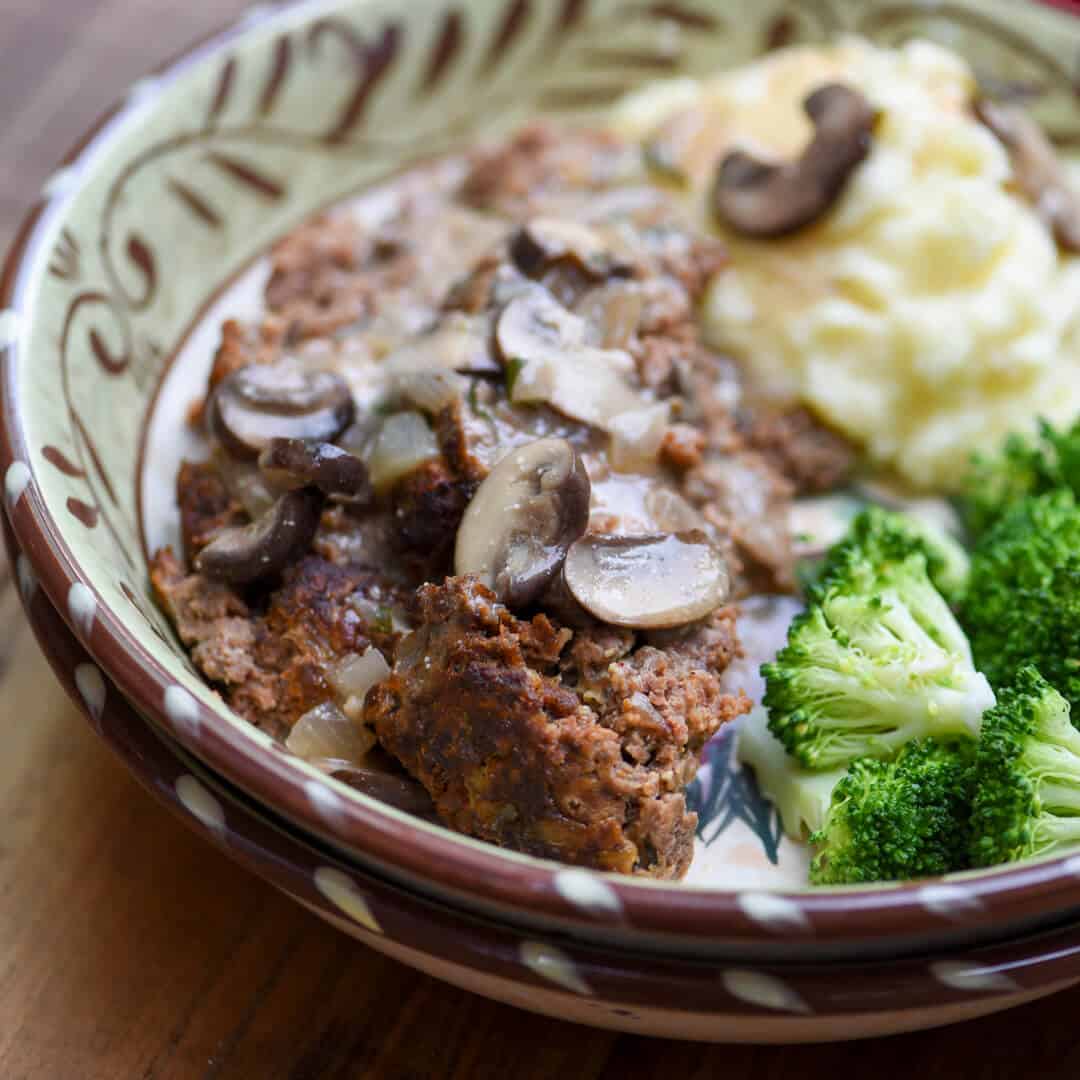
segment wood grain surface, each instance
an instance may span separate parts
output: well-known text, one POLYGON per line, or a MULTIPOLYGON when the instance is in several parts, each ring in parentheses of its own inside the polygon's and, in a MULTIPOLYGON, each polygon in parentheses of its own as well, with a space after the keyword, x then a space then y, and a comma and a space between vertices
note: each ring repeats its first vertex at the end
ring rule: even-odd
MULTIPOLYGON (((837 1080, 853 1077, 992 1078, 1080 1076, 1080 989, 1005 1014, 944 1030, 871 1042, 797 1048, 712 1047, 616 1036, 528 1015, 439 984, 350 941, 221 856, 154 804, 95 737, 55 683, 19 612, 7 569, 0 576, 0 709, 4 738, 0 751, 0 1079, 105 1080, 190 1078, 453 1077, 457 1078, 628 1077, 837 1080)), ((69 144, 138 74, 243 8, 236 0, 0 0, 0 242, 6 248, 20 215, 69 144)))

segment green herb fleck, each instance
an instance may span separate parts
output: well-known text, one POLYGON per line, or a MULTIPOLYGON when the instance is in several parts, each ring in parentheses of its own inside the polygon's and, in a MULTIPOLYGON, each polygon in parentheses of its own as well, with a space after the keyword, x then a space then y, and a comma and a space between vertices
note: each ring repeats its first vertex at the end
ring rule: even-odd
POLYGON ((470 408, 474 414, 490 422, 492 419, 490 412, 480 404, 477 395, 479 381, 477 378, 473 378, 470 383, 469 389, 467 395, 467 401, 470 408))
POLYGON ((506 369, 506 382, 508 395, 512 400, 515 383, 518 377, 525 366, 525 361, 519 358, 512 358, 507 362, 506 369))

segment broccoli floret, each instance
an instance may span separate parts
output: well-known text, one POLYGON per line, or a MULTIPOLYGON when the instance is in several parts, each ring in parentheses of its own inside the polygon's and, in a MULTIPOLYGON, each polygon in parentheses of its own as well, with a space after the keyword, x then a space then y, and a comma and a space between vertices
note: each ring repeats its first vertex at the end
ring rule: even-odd
POLYGON ((959 599, 967 584, 970 570, 970 557, 964 547, 943 529, 917 516, 873 506, 865 509, 856 516, 845 539, 830 550, 818 576, 821 581, 841 569, 850 560, 852 551, 878 565, 899 560, 915 549, 925 554, 930 581, 950 601, 959 599))
POLYGON ((1020 500, 981 540, 974 551, 969 589, 961 611, 961 619, 970 636, 975 663, 996 687, 1009 684, 1021 667, 1033 663, 1047 680, 1059 690, 1074 708, 1080 709, 1080 507, 1071 491, 1062 490, 1020 500))
POLYGON ((969 857, 969 819, 971 806, 974 739, 945 743, 926 738, 906 744, 892 760, 865 758, 855 761, 835 787, 823 827, 809 837, 816 850, 810 870, 811 884, 832 885, 904 880, 966 869, 969 857))
POLYGON ((888 757, 913 738, 928 736, 947 737, 976 734, 982 713, 995 702, 986 678, 974 669, 967 639, 942 596, 930 581, 924 553, 913 550, 892 562, 876 562, 883 554, 875 550, 872 557, 859 545, 846 542, 830 555, 828 574, 811 592, 807 609, 793 620, 786 644, 773 663, 762 665, 770 729, 799 762, 810 769, 828 769, 865 756, 888 757))
POLYGON ((802 840, 822 827, 834 787, 844 775, 843 767, 821 772, 804 769, 785 751, 784 747, 768 729, 768 715, 763 708, 757 707, 741 723, 738 731, 737 754, 740 761, 753 769, 759 790, 778 810, 785 833, 796 841, 802 840))
POLYGON ((1002 691, 997 705, 985 715, 975 761, 975 792, 971 824, 971 854, 973 866, 988 866, 1046 853, 1062 845, 1080 843, 1080 733, 1071 725, 1069 704, 1031 665, 1019 671, 1013 686, 1002 691))
POLYGON ((895 527, 908 534, 913 542, 918 544, 926 556, 928 573, 932 582, 950 603, 959 601, 968 583, 971 563, 969 552, 959 541, 942 528, 922 518, 908 514, 893 513, 889 516, 895 527))
POLYGON ((1008 436, 999 455, 975 455, 960 502, 961 513, 970 532, 977 538, 996 522, 1009 507, 1026 496, 1040 494, 1059 488, 1069 489, 1080 496, 1080 418, 1070 428, 1059 430, 1044 420, 1040 422, 1037 436, 1025 437, 1016 434, 1008 436))

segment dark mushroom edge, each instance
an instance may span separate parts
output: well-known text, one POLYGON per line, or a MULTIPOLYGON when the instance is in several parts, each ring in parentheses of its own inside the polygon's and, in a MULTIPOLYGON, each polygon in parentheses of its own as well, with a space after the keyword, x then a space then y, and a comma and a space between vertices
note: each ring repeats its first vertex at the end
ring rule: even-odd
POLYGON ((208 415, 209 430, 229 453, 240 459, 256 459, 273 438, 307 439, 331 443, 353 422, 356 408, 347 384, 339 374, 330 371, 306 370, 291 363, 247 365, 225 377, 216 388, 209 402, 208 415))
POLYGON ((973 104, 974 115, 998 138, 1008 152, 1016 183, 1054 237, 1061 251, 1080 254, 1080 195, 1072 189, 1052 144, 1041 126, 1021 107, 998 103, 986 98, 977 98, 973 104))
POLYGON ((543 592, 564 561, 569 546, 584 533, 588 523, 591 486, 587 473, 573 446, 563 438, 551 438, 534 441, 505 455, 480 485, 466 509, 457 534, 454 565, 456 574, 473 574, 511 608, 528 606, 543 592))
POLYGON ((567 589, 577 602, 598 620, 611 625, 639 629, 667 629, 700 621, 726 602, 730 592, 730 576, 725 560, 701 531, 647 536, 589 535, 575 542, 568 551, 562 572, 567 589))
POLYGON ((223 529, 194 558, 195 569, 210 578, 234 584, 247 584, 280 572, 309 548, 318 528, 324 497, 316 488, 306 487, 284 493, 252 524, 223 529))
POLYGON ((711 206, 718 220, 735 231, 753 237, 777 237, 799 230, 823 216, 838 198, 855 168, 869 155, 877 112, 860 92, 839 82, 821 86, 804 99, 804 108, 814 126, 814 135, 798 159, 782 163, 765 162, 741 150, 730 151, 719 163, 711 193, 711 206))
POLYGON ((367 468, 359 458, 332 443, 314 440, 276 437, 270 440, 258 459, 260 469, 270 482, 283 487, 314 486, 327 495, 344 497, 365 502, 371 499, 372 491, 367 468))

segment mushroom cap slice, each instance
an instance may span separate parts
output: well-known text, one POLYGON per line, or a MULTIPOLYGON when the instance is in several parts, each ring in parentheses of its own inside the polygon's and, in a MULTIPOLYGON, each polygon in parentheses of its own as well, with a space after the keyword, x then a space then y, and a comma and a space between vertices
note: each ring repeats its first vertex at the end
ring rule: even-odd
POLYGON ((313 540, 319 524, 323 502, 323 495, 316 488, 306 487, 287 492, 278 498, 268 511, 250 525, 224 529, 194 558, 195 569, 208 577, 234 584, 246 584, 279 571, 306 551, 313 540))
POLYGON ((530 220, 515 232, 509 241, 509 253, 516 267, 529 278, 540 278, 546 271, 559 264, 571 264, 591 281, 600 281, 613 276, 627 276, 631 271, 627 263, 618 260, 605 238, 589 226, 566 219, 541 217, 530 220))
POLYGON ((513 404, 545 402, 567 416, 607 431, 612 417, 641 408, 646 402, 631 387, 629 380, 635 368, 631 355, 620 349, 602 349, 588 344, 589 327, 585 320, 561 306, 545 288, 534 286, 518 293, 503 308, 495 324, 496 345, 510 373, 509 396, 513 404))
POLYGON ((474 574, 510 607, 526 607, 542 593, 562 564, 569 546, 585 532, 589 518, 590 486, 588 475, 573 446, 563 438, 543 438, 511 451, 500 460, 482 482, 465 511, 456 539, 455 574, 474 574))
POLYGON ((602 622, 617 626, 647 629, 674 627, 702 619, 727 600, 731 580, 725 560, 703 533, 697 530, 683 533, 639 536, 593 534, 584 536, 570 547, 562 570, 567 589, 584 609, 602 622))
POLYGON ((331 442, 352 423, 355 415, 355 404, 346 381, 336 372, 305 369, 289 362, 271 365, 250 365, 230 374, 219 384, 210 401, 208 416, 209 428, 228 452, 241 459, 255 459, 273 438, 308 439, 331 442))
POLYGON ((359 458, 332 443, 309 440, 277 437, 271 440, 259 456, 259 466, 269 480, 283 487, 314 486, 326 494, 343 496, 359 500, 369 500, 373 494, 367 468, 359 458))
POLYGON ((1060 250, 1080 254, 1080 196, 1070 185, 1052 144, 1040 125, 1023 109, 994 102, 983 98, 974 103, 975 115, 1001 142, 1008 151, 1016 182, 1045 224, 1052 231, 1060 250))
POLYGON ((802 103, 814 126, 814 134, 801 156, 793 162, 769 163, 738 149, 728 153, 720 162, 711 193, 712 209, 719 220, 734 230, 748 236, 773 237, 796 231, 821 217, 835 202, 854 169, 868 155, 877 112, 860 92, 839 82, 819 86, 802 103))

